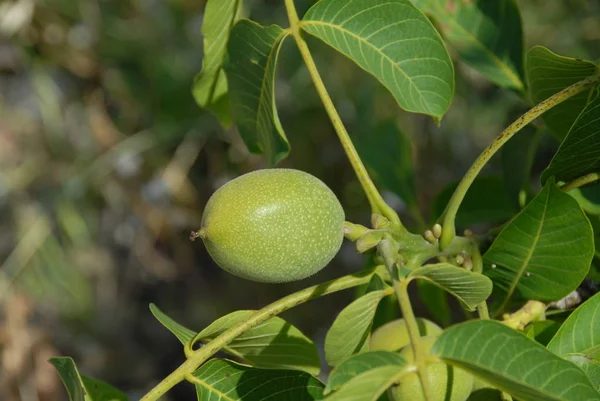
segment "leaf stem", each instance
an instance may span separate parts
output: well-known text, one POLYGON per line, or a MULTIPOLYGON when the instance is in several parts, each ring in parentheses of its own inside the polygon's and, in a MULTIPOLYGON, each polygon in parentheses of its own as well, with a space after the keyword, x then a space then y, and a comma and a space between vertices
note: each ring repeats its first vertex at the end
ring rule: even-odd
POLYGON ((585 185, 596 181, 600 179, 600 173, 593 172, 577 178, 566 184, 560 188, 562 191, 567 192, 585 185))
POLYGON ((294 38, 318 93, 346 154, 354 170, 370 204, 373 213, 381 214, 389 220, 395 228, 402 231, 406 231, 402 224, 398 215, 383 199, 369 176, 367 171, 359 156, 339 115, 319 73, 316 65, 307 44, 301 35, 300 26, 300 22, 294 5, 293 0, 285 0, 285 4, 292 34, 294 38))
POLYGON ((226 345, 246 331, 267 320, 285 311, 305 302, 322 296, 368 283, 378 267, 374 267, 359 273, 343 276, 333 280, 309 287, 280 299, 257 311, 246 320, 233 326, 199 349, 190 354, 186 361, 145 395, 140 401, 156 401, 169 390, 177 384, 185 379, 187 375, 193 373, 200 365, 226 345))
POLYGON ((443 229, 443 233, 439 243, 441 248, 448 246, 456 234, 455 219, 458 210, 469 188, 481 170, 497 151, 511 138, 518 132, 536 118, 555 106, 577 94, 597 84, 600 80, 600 75, 593 75, 572 85, 553 95, 535 106, 525 113, 504 130, 500 134, 479 156, 464 176, 452 196, 443 214, 440 218, 443 229))
POLYGON ((427 356, 423 347, 416 318, 413 311, 407 288, 410 280, 406 279, 402 279, 398 280, 394 279, 393 283, 401 310, 404 319, 406 323, 417 369, 426 401, 433 400, 430 382, 427 373, 427 364, 426 366, 427 356))
MULTIPOLYGON (((471 259, 473 264, 473 268, 472 270, 474 273, 483 274, 483 261, 481 253, 476 243, 473 243, 471 255, 471 259)), ((484 299, 477 307, 478 314, 481 320, 489 320, 490 318, 487 303, 484 299)))

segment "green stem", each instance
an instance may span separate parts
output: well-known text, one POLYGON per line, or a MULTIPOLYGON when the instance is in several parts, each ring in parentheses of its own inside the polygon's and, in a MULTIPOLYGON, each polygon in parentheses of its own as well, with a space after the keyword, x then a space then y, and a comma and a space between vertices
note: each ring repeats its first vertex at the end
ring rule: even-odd
POLYGON ((581 92, 597 84, 600 80, 600 75, 593 75, 566 88, 543 101, 532 108, 521 116, 502 132, 481 154, 466 173, 453 194, 440 220, 443 228, 443 232, 440 241, 440 246, 442 249, 450 243, 456 234, 455 219, 458 210, 469 188, 481 170, 497 151, 514 135, 532 121, 553 107, 581 92))
POLYGON ((259 310, 246 320, 233 326, 199 349, 190 354, 186 361, 145 395, 140 401, 156 401, 169 390, 177 384, 185 379, 186 375, 193 373, 200 365, 226 345, 249 329, 285 311, 310 300, 329 294, 368 283, 377 268, 373 268, 362 272, 344 276, 318 285, 312 286, 282 298, 259 310))
POLYGON ((427 355, 423 347, 416 318, 413 311, 407 288, 410 281, 409 279, 394 280, 393 283, 401 310, 404 319, 406 323, 417 369, 426 401, 433 400, 431 386, 427 374, 427 355))
MULTIPOLYGON (((483 261, 480 250, 475 242, 472 247, 471 258, 473 265, 473 272, 475 273, 482 274, 483 268, 483 261)), ((481 320, 489 320, 490 318, 487 303, 484 299, 477 307, 478 314, 481 320)))
POLYGON ((405 231, 398 215, 383 199, 370 178, 367 171, 358 154, 329 95, 308 47, 301 34, 300 27, 300 22, 294 5, 293 0, 285 0, 285 4, 287 11, 291 31, 321 100, 350 162, 367 197, 373 213, 381 214, 389 220, 396 229, 405 231))
POLYGON ((565 192, 578 188, 585 185, 596 181, 600 179, 600 173, 594 172, 577 178, 561 187, 560 189, 565 192))

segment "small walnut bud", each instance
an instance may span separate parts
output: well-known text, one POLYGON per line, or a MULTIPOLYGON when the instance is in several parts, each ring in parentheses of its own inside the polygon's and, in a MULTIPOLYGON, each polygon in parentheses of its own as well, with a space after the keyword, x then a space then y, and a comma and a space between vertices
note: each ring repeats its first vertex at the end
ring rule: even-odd
POLYGON ((442 227, 441 225, 436 223, 433 227, 432 230, 434 236, 438 239, 441 237, 442 233, 442 227))
POLYGON ((434 243, 437 241, 437 238, 436 238, 431 230, 428 230, 424 232, 424 239, 433 244, 434 243))

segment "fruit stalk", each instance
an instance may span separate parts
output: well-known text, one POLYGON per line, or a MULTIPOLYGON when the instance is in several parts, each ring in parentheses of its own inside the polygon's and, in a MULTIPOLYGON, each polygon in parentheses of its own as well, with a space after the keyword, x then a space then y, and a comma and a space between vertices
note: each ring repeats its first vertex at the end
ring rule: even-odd
POLYGON ((145 395, 139 401, 156 401, 174 386, 184 380, 186 376, 193 373, 200 366, 213 355, 244 332, 269 319, 285 311, 310 300, 326 295, 365 284, 369 282, 377 268, 375 267, 359 273, 343 276, 333 280, 309 287, 280 299, 257 311, 247 320, 233 326, 199 349, 190 354, 187 360, 145 395))
POLYGON ((393 283, 403 316, 407 326, 413 352, 417 369, 426 401, 432 401, 432 392, 427 373, 427 367, 426 362, 427 356, 422 346, 421 339, 416 318, 413 311, 407 289, 410 280, 406 279, 397 280, 394 278, 393 283))
POLYGON ((496 152, 510 139, 518 132, 532 121, 553 107, 595 85, 600 81, 600 75, 596 74, 578 82, 564 89, 541 102, 522 115, 504 130, 500 134, 480 155, 466 173, 454 192, 445 210, 440 219, 443 229, 440 245, 442 250, 449 245, 456 234, 455 221, 457 212, 468 190, 479 173, 496 152))
POLYGON ((290 29, 318 93, 347 156, 369 201, 373 213, 380 214, 387 218, 397 230, 406 231, 402 224, 398 215, 383 199, 371 179, 355 148, 343 123, 329 95, 312 56, 307 44, 303 38, 300 31, 300 22, 294 5, 293 0, 285 0, 285 4, 290 24, 290 29))

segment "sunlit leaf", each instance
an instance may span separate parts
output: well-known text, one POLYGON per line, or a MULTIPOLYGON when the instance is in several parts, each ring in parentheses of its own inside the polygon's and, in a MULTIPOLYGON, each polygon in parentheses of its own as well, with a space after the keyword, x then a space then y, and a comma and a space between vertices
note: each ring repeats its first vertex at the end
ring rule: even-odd
POLYGON ((252 153, 264 154, 270 165, 274 165, 287 156, 290 148, 289 144, 279 120, 275 102, 275 73, 279 51, 284 40, 290 34, 275 25, 264 27, 250 20, 242 19, 236 23, 231 32, 227 48, 227 60, 224 67, 227 75, 231 105, 232 116, 247 147, 252 153))
POLYGON ((449 2, 445 0, 416 0, 414 3, 437 21, 443 33, 458 52, 462 60, 487 78, 500 86, 520 90, 524 89, 523 56, 523 33, 520 12, 515 0, 485 0, 457 1, 449 2))
MULTIPOLYGON (((302 370, 315 375, 320 372, 320 362, 318 354, 313 342, 294 326, 279 317, 273 317, 246 331, 224 347, 224 351, 243 359, 259 367, 268 368, 281 368, 302 370)), ((229 314, 218 319, 199 333, 194 340, 194 343, 198 341, 207 342, 213 339, 223 332, 235 325, 246 320, 257 311, 241 310, 229 314)))
POLYGON ((427 265, 414 269, 408 276, 409 279, 420 279, 425 280, 441 288, 457 298, 467 309, 474 310, 478 304, 487 299, 492 291, 492 282, 486 276, 471 272, 465 269, 445 263, 427 265))
POLYGON ((227 126, 231 121, 228 108, 227 79, 222 68, 223 61, 230 30, 239 16, 242 0, 208 0, 205 8, 202 29, 204 40, 204 53, 202 69, 195 79, 192 91, 198 105, 211 111, 218 117, 222 125, 227 126))
POLYGON ((80 374, 73 359, 68 357, 54 357, 49 361, 56 369, 67 390, 70 401, 127 401, 127 397, 124 393, 101 381, 89 378, 80 374))
POLYGON ((454 92, 453 66, 443 41, 428 19, 408 0, 320 0, 308 11, 301 22, 301 29, 317 37, 349 58, 380 81, 392 94, 402 108, 408 111, 426 114, 440 119, 448 109, 454 92))
POLYGON ((566 320, 552 339, 547 348, 558 355, 575 354, 583 354, 589 357, 596 359, 600 358, 600 293, 598 293, 577 308, 566 320))
POLYGON ((535 198, 512 220, 502 230, 483 257, 487 268, 485 272, 492 280, 505 307, 514 295, 524 299, 534 299, 544 301, 554 301, 560 299, 576 289, 588 272, 594 252, 593 233, 589 221, 577 203, 573 198, 556 188, 553 181, 549 181, 535 198))
POLYGON ((581 354, 568 354, 563 357, 576 365, 586 374, 597 391, 600 391, 600 361, 594 359, 585 355, 581 354))
POLYGON ((306 401, 321 400, 324 386, 320 381, 305 372, 290 370, 283 370, 261 369, 244 366, 228 360, 212 359, 198 369, 193 375, 193 382, 196 388, 198 401, 252 401, 275 400, 306 401))
POLYGON ((325 345, 325 353, 327 361, 330 366, 336 366, 351 356, 357 353, 368 349, 368 341, 370 330, 377 307, 382 298, 391 293, 389 290, 380 290, 367 293, 350 304, 340 312, 326 336, 325 345))
POLYGON ((354 377, 370 370, 385 366, 396 366, 398 371, 407 364, 406 360, 397 353, 385 351, 372 351, 356 355, 343 362, 332 371, 329 377, 325 392, 337 391, 354 377))
POLYGON ((330 401, 346 401, 350 400, 357 401, 375 401, 392 385, 399 380, 403 376, 408 373, 407 370, 397 366, 391 365, 389 366, 382 366, 366 371, 355 376, 343 385, 340 390, 326 397, 325 400, 330 401))
MULTIPOLYGON (((592 62, 561 56, 542 46, 534 46, 527 52, 526 63, 526 70, 531 100, 536 104, 542 101, 563 89, 594 74, 598 70, 592 62)), ((542 115, 543 120, 555 136, 560 140, 566 136, 574 122, 588 102, 589 90, 576 95, 554 107, 542 115)))
POLYGON ((439 338, 431 351, 453 365, 469 371, 478 377, 522 400, 533 401, 596 401, 600 399, 600 394, 596 391, 583 371, 571 363, 552 353, 544 347, 520 333, 498 322, 481 320, 464 323, 447 329, 439 338))
POLYGON ((188 344, 192 340, 196 334, 195 332, 183 326, 168 316, 163 312, 154 304, 150 304, 149 307, 151 312, 156 319, 166 328, 174 335, 178 338, 180 342, 184 345, 188 344))
POLYGON ((596 90, 592 99, 577 119, 549 165, 542 175, 542 182, 553 176, 559 181, 567 182, 589 173, 600 171, 600 142, 598 139, 600 136, 600 96, 596 90))

